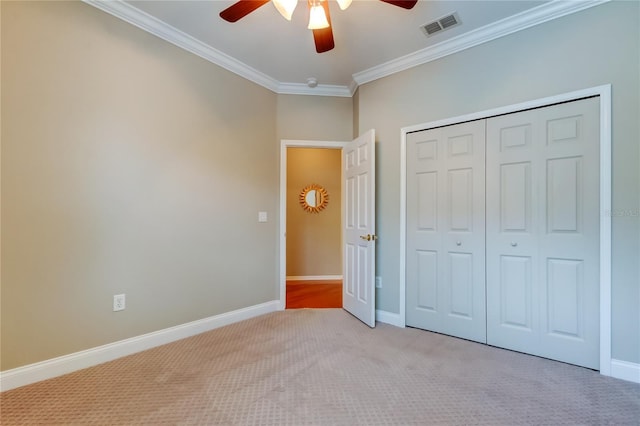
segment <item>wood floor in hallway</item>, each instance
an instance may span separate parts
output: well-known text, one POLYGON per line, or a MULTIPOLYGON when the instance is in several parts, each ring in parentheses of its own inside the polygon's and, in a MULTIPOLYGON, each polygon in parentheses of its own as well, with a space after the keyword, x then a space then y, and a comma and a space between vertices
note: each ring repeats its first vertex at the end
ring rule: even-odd
POLYGON ((287 281, 286 290, 286 309, 311 308, 342 308, 342 280, 320 280, 318 281, 287 281))

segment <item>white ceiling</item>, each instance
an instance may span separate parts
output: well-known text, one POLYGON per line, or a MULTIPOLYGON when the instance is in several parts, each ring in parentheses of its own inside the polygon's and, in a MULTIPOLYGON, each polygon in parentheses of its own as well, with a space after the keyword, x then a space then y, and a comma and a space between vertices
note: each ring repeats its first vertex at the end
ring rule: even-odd
POLYGON ((319 54, 315 50, 312 32, 307 29, 306 1, 300 1, 291 22, 285 20, 270 2, 235 23, 229 23, 221 19, 217 14, 235 2, 226 0, 202 1, 112 1, 84 0, 89 3, 279 93, 293 93, 350 96, 358 85, 498 37, 601 3, 601 0, 566 1, 487 0, 420 0, 413 9, 407 10, 375 0, 355 0, 346 11, 340 10, 335 0, 329 0, 334 38, 336 47, 331 51, 319 54), (462 24, 428 37, 420 29, 424 24, 443 17, 455 11, 462 24), (317 78, 318 86, 313 90, 306 85, 309 77, 317 78))

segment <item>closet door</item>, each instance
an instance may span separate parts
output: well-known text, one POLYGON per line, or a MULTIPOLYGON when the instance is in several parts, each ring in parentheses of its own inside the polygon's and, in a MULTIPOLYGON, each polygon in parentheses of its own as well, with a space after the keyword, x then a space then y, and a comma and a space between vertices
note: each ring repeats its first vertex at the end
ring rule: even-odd
POLYGON ((485 121, 477 121, 418 132, 407 135, 407 200, 406 321, 407 325, 481 342, 486 342, 485 285, 485 204, 485 121))
POLYGON ((598 97, 487 119, 487 343, 498 346, 592 368, 599 368, 599 107, 598 97))

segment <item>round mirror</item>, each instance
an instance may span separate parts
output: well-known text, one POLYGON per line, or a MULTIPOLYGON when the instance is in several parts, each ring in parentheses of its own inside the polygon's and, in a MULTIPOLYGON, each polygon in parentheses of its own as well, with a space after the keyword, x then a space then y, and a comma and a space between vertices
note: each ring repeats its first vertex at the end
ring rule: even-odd
POLYGON ((322 186, 315 184, 311 184, 302 190, 299 197, 302 208, 307 212, 318 213, 326 207, 329 197, 327 191, 322 186))
POLYGON ((318 203, 317 202, 316 198, 318 193, 315 189, 308 191, 305 197, 305 203, 311 207, 316 207, 318 203))

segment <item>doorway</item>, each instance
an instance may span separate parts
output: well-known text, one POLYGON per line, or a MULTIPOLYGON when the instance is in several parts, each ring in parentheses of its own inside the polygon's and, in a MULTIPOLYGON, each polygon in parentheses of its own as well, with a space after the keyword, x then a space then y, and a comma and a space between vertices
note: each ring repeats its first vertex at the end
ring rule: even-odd
POLYGON ((326 141, 282 140, 281 145, 280 206, 280 309, 342 307, 342 229, 341 158, 344 142, 326 141), (327 190, 328 198, 327 206, 321 211, 317 213, 306 211, 300 203, 299 197, 302 190, 310 184, 320 185, 327 190))
POLYGON ((280 294, 279 309, 284 310, 286 302, 286 284, 287 262, 286 258, 287 216, 287 148, 292 147, 323 148, 340 149, 341 157, 341 194, 340 209, 342 242, 341 246, 342 274, 344 283, 342 287, 342 307, 371 328, 375 327, 375 253, 377 236, 375 230, 375 129, 370 129, 352 141, 344 142, 296 141, 281 140, 280 185, 280 229, 279 272, 280 294))
POLYGON ((341 193, 341 150, 330 148, 287 147, 286 216, 286 309, 309 308, 342 308, 341 193))

